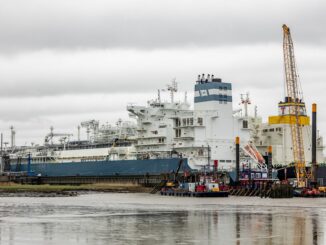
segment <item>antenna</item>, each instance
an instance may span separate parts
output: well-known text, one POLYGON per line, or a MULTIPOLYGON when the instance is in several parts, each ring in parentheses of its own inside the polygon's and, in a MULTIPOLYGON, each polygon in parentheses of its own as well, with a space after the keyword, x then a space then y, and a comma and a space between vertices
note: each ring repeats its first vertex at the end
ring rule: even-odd
POLYGON ((15 145, 15 135, 16 133, 13 126, 10 127, 11 133, 11 147, 13 148, 15 145))
POLYGON ((81 126, 79 124, 77 128, 78 128, 78 141, 80 141, 80 130, 81 126))
POLYGON ((249 92, 245 93, 247 94, 240 94, 241 96, 241 104, 243 104, 244 105, 245 117, 248 117, 248 104, 251 104, 251 101, 249 97, 249 92))
POLYGON ((2 157, 3 149, 3 133, 1 133, 1 155, 2 157))
POLYGON ((52 145, 53 143, 53 134, 54 128, 52 125, 50 128, 51 142, 52 145))
POLYGON ((171 103, 174 103, 174 93, 177 92, 177 85, 176 78, 172 79, 171 85, 167 85, 167 90, 170 91, 171 103))
POLYGON ((158 89, 158 103, 161 104, 161 100, 160 89, 158 89))

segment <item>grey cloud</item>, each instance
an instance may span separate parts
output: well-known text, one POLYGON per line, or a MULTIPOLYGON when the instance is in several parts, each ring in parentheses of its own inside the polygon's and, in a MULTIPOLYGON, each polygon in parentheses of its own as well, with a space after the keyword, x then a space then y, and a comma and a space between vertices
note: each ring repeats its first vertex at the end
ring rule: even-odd
POLYGON ((146 99, 150 99, 155 94, 151 93, 146 94, 142 93, 135 93, 131 95, 127 93, 124 94, 99 94, 77 95, 72 94, 68 95, 40 97, 4 98, 0 98, 0 114, 2 115, 1 120, 3 123, 24 121, 40 121, 45 119, 43 118, 54 117, 64 117, 76 115, 88 118, 93 114, 117 113, 122 112, 127 115, 126 107, 131 101, 129 100, 137 101, 146 104, 146 99))
POLYGON ((326 5, 325 1, 315 1, 308 3, 302 0, 279 1, 181 1, 149 1, 145 0, 99 1, 84 0, 80 1, 44 1, 36 0, 26 1, 13 0, 0 2, 0 51, 6 53, 17 52, 25 50, 52 49, 109 48, 125 48, 148 49, 181 47, 189 45, 200 46, 210 46, 263 43, 270 42, 279 42, 281 38, 281 26, 285 21, 295 30, 294 34, 297 42, 319 44, 325 42, 326 33, 322 32, 326 19, 324 12, 326 5))
MULTIPOLYGON (((191 91, 198 73, 212 73, 226 81, 234 83, 236 87, 246 89, 256 88, 271 89, 276 86, 282 87, 283 79, 282 42, 277 45, 241 46, 201 49, 192 48, 176 50, 144 51, 124 50, 98 50, 63 52, 44 51, 28 53, 12 56, 0 56, 1 97, 41 97, 49 95, 104 93, 110 94, 121 93, 133 93, 150 92, 165 88, 166 84, 170 82, 172 78, 176 77, 181 90, 191 91)), ((322 48, 316 49, 309 46, 300 46, 297 57, 300 65, 299 74, 308 79, 312 76, 315 83, 320 83, 324 82, 321 64, 326 63, 326 50, 322 48)))
MULTIPOLYGON (((253 71, 259 67, 260 71, 256 76, 269 69, 273 69, 278 62, 276 56, 268 62, 261 62, 265 55, 271 57, 270 47, 255 47, 240 49, 229 48, 200 50, 196 49, 182 50, 165 50, 153 52, 128 51, 115 51, 95 50, 87 52, 46 52, 30 53, 12 57, 0 57, 0 68, 1 86, 0 95, 4 97, 11 96, 40 96, 62 94, 94 93, 103 92, 107 93, 152 91, 164 87, 175 75, 180 83, 182 89, 191 89, 198 73, 211 73, 215 71, 215 76, 224 76, 231 81, 235 79, 244 80, 240 76, 242 70, 250 77, 253 71), (262 52, 248 56, 258 50, 262 52)), ((258 78, 248 79, 249 83, 258 78)), ((274 46, 273 49, 281 49, 274 46)))

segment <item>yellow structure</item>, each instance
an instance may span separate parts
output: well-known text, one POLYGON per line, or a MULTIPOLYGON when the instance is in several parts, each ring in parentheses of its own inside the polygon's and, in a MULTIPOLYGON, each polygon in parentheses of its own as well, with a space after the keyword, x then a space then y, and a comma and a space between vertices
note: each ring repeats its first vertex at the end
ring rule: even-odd
MULTIPOLYGON (((296 124, 296 116, 290 115, 282 115, 280 116, 270 116, 268 120, 268 123, 272 125, 273 124, 296 124)), ((308 125, 310 125, 310 118, 307 116, 300 116, 298 117, 299 125, 303 126, 308 125)))

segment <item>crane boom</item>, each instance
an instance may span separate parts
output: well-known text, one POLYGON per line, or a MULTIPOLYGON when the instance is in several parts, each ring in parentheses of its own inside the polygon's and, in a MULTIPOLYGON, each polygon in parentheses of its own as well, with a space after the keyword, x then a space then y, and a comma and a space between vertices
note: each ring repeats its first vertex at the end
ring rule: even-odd
POLYGON ((299 94, 298 79, 294 53, 293 42, 291 36, 290 29, 285 25, 283 25, 283 49, 284 61, 285 75, 287 96, 290 104, 289 109, 291 120, 290 122, 293 151, 294 162, 296 171, 296 177, 298 182, 298 186, 303 187, 306 183, 306 179, 305 160, 303 139, 302 126, 300 122, 300 115, 305 112, 305 107, 306 106, 302 107, 302 97, 300 92, 299 94))

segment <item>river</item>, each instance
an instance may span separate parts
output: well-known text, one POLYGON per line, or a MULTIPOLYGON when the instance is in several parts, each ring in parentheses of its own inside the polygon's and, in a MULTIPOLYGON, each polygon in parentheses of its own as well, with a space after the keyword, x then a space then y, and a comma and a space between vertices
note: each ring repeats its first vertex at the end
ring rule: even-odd
POLYGON ((21 197, 1 197, 0 208, 0 244, 21 244, 28 245, 47 244, 45 245, 58 244, 62 245, 83 244, 204 244, 290 244, 296 245, 307 244, 326 244, 326 198, 314 199, 295 198, 291 199, 263 199, 256 197, 203 198, 173 197, 145 194, 101 193, 93 193, 70 197, 35 198, 21 197))

